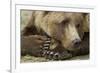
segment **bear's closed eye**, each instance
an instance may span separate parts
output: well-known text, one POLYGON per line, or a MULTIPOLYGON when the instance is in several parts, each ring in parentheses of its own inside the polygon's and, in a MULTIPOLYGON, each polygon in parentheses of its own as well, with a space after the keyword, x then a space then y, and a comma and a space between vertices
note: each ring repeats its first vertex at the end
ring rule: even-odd
POLYGON ((62 22, 59 23, 63 26, 69 25, 67 24, 71 21, 69 19, 65 19, 67 20, 63 20, 62 22))

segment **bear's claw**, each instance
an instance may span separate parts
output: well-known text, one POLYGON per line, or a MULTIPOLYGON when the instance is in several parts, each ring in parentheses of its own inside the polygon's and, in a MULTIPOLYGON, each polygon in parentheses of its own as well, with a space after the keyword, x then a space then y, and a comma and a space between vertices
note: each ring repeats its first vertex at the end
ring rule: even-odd
POLYGON ((72 54, 69 53, 64 51, 62 53, 53 51, 51 50, 43 50, 42 53, 42 57, 44 57, 51 60, 61 60, 68 59, 72 57, 72 54))

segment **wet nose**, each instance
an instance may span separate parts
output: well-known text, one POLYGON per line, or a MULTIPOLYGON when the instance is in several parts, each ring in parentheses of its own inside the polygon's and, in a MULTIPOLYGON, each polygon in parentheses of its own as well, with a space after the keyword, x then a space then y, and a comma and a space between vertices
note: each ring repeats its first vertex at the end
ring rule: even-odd
POLYGON ((80 44, 81 40, 79 39, 75 39, 74 41, 73 39, 73 43, 76 47, 77 46, 80 44))

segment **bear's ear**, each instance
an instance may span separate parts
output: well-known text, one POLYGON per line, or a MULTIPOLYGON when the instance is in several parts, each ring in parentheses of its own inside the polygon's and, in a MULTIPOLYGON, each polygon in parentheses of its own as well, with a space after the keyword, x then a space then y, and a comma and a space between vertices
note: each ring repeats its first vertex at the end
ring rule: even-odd
POLYGON ((89 32, 89 27, 90 21, 90 17, 89 13, 83 13, 83 31, 85 32, 89 32))
POLYGON ((39 11, 39 15, 40 13, 42 17, 43 15, 43 17, 47 15, 50 11, 39 11))

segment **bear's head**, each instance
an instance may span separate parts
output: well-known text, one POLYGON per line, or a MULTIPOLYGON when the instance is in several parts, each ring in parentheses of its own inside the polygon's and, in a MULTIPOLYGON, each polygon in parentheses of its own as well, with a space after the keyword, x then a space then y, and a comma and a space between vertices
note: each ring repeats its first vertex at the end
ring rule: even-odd
POLYGON ((51 37, 58 41, 60 42, 58 43, 61 43, 63 47, 69 49, 69 50, 73 50, 73 46, 74 48, 75 50, 75 46, 77 48, 81 41, 82 37, 84 33, 84 31, 87 32, 89 31, 89 27, 88 29, 89 24, 87 19, 87 15, 90 15, 87 13, 71 12, 60 12, 52 11, 54 12, 50 11, 36 11, 34 15, 35 17, 34 23, 35 25, 38 29, 39 30, 43 29, 42 30, 51 37), (87 25, 87 29, 86 27, 87 25))

